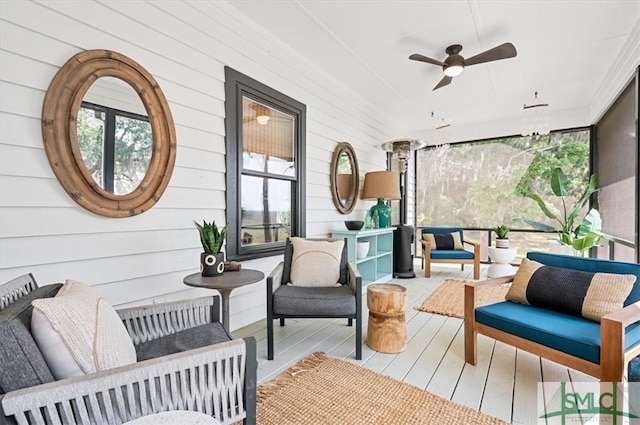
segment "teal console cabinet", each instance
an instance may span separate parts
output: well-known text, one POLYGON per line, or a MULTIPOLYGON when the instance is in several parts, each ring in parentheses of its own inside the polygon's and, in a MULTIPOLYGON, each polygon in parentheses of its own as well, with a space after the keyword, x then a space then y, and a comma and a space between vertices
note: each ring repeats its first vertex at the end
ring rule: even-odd
POLYGON ((345 230, 332 230, 332 238, 346 238, 348 248, 349 262, 355 263, 362 278, 362 283, 363 287, 374 282, 383 283, 391 280, 393 273, 393 235, 394 228, 365 229, 357 231, 345 230), (357 242, 369 242, 369 250, 365 258, 357 258, 357 242))

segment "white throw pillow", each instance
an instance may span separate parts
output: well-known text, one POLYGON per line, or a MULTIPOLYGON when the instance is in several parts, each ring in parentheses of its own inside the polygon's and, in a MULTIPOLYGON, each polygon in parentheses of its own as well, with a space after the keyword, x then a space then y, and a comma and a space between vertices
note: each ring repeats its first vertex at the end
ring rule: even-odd
POLYGON ((32 304, 34 308, 31 325, 33 337, 54 377, 60 379, 108 369, 136 362, 136 352, 132 341, 117 313, 93 288, 77 281, 67 280, 55 297, 33 300, 32 304))
POLYGON ((293 247, 293 251, 290 278, 290 284, 294 286, 317 287, 339 287, 340 265, 344 244, 344 240, 328 241, 316 241, 293 237, 291 240, 293 247))

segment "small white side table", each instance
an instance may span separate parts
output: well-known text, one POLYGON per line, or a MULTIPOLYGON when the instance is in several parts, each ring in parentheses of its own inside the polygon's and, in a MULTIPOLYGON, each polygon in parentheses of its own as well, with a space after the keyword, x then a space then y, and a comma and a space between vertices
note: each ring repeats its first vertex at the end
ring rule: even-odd
POLYGON ((489 247, 488 250, 492 263, 488 268, 487 275, 490 278, 505 276, 515 274, 516 269, 509 263, 514 260, 516 256, 516 250, 513 248, 503 248, 489 247))

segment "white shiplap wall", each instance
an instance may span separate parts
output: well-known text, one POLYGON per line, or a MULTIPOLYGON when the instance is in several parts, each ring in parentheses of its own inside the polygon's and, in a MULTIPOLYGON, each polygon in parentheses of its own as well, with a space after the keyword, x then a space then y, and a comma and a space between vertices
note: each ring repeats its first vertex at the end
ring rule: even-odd
MULTIPOLYGON (((183 276, 197 271, 200 248, 193 220, 215 219, 218 224, 225 221, 224 65, 228 65, 296 99, 307 105, 307 235, 325 236, 334 228, 341 228, 345 218, 334 209, 329 188, 330 158, 338 141, 350 141, 357 153, 362 177, 366 171, 385 169, 385 155, 374 146, 401 133, 390 123, 385 123, 356 93, 345 87, 222 1, 52 1, 42 2, 1 0, 0 13, 0 283, 30 271, 41 284, 72 278, 91 284, 116 306, 145 303, 208 294, 206 290, 187 289, 182 283, 183 276), (47 161, 40 130, 40 117, 45 91, 60 66, 76 52, 94 48, 114 50, 135 59, 157 79, 168 100, 175 121, 178 145, 176 167, 166 192, 154 208, 136 217, 116 219, 98 216, 76 205, 59 185, 47 161)), ((231 302, 231 330, 265 317, 263 282, 233 291, 231 302)), ((244 267, 257 268, 268 274, 281 258, 273 257, 245 262, 244 267)), ((350 217, 359 220, 372 202, 360 201, 350 217)))

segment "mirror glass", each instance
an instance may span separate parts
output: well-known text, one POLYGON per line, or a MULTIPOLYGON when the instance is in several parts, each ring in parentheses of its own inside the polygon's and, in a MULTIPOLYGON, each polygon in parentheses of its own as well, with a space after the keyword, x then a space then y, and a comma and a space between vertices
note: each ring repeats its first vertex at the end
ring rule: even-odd
POLYGON ((117 195, 129 194, 138 187, 146 175, 151 157, 153 145, 152 130, 142 101, 133 88, 123 81, 112 77, 103 77, 96 80, 85 94, 77 115, 77 139, 83 162, 92 178, 105 191, 117 195))
POLYGON ((342 151, 338 158, 337 180, 338 198, 340 203, 345 206, 347 205, 353 195, 352 191, 353 181, 353 159, 346 151, 342 151))
POLYGON ((339 212, 343 214, 347 214, 352 211, 355 206, 357 200, 359 185, 359 174, 358 165, 355 152, 349 143, 343 142, 338 144, 334 152, 331 167, 331 176, 330 174, 332 197, 335 205, 339 212))

